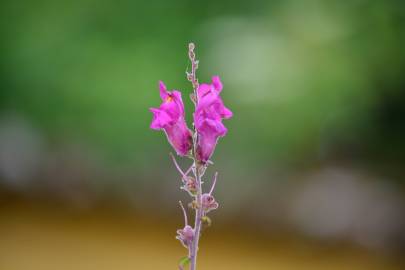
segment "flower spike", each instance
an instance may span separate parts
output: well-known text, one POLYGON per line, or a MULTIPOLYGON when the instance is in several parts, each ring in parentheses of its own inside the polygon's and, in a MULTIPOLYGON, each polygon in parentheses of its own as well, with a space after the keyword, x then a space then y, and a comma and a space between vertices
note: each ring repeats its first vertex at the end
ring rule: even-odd
POLYGON ((179 269, 184 270, 188 263, 191 270, 196 270, 196 260, 199 247, 199 240, 203 225, 211 225, 211 220, 206 214, 220 206, 212 195, 216 186, 218 171, 214 174, 211 187, 208 193, 202 191, 203 177, 208 167, 213 164, 211 159, 219 139, 227 134, 227 129, 222 122, 232 117, 232 113, 224 104, 220 94, 224 88, 219 76, 213 76, 210 83, 199 83, 196 73, 200 63, 196 58, 194 42, 188 44, 188 57, 192 66, 186 69, 186 79, 191 82, 193 89, 190 98, 194 105, 193 122, 193 131, 187 127, 184 105, 180 91, 174 90, 168 91, 164 83, 159 80, 159 93, 162 101, 159 107, 150 108, 153 118, 150 125, 151 129, 164 131, 169 142, 179 156, 191 158, 193 162, 185 172, 178 163, 173 153, 169 154, 178 172, 181 176, 182 184, 181 189, 186 190, 193 200, 188 204, 195 212, 195 217, 193 227, 188 224, 187 210, 180 200, 179 204, 184 218, 184 227, 177 230, 176 237, 188 251, 188 255, 180 261, 179 269))

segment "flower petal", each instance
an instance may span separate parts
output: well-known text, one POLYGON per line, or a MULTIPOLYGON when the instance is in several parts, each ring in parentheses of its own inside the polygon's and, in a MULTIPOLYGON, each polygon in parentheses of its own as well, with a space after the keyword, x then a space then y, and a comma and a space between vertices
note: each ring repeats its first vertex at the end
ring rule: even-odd
POLYGON ((181 92, 177 91, 178 90, 173 90, 172 93, 172 97, 174 101, 177 105, 181 115, 184 117, 184 104, 182 100, 181 92))
POLYGON ((233 116, 233 112, 229 110, 229 109, 224 106, 223 107, 221 113, 222 118, 227 119, 231 118, 233 116))
POLYGON ((167 89, 164 83, 162 82, 164 81, 159 81, 159 84, 160 96, 163 101, 166 100, 169 95, 169 92, 168 94, 167 89))
POLYGON ((203 98, 206 95, 212 90, 212 86, 209 84, 207 84, 203 83, 205 84, 200 84, 197 90, 197 94, 199 99, 203 98))
POLYGON ((162 110, 154 108, 150 108, 150 110, 153 114, 153 119, 151 124, 150 127, 152 129, 158 130, 163 128, 168 125, 172 122, 172 117, 162 110))
POLYGON ((212 84, 215 90, 219 92, 221 92, 223 87, 222 83, 219 76, 213 76, 212 79, 212 84))

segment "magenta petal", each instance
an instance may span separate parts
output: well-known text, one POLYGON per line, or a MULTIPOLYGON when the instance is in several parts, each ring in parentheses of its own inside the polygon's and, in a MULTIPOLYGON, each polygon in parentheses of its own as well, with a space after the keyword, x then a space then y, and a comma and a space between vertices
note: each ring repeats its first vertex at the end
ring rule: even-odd
POLYGON ((180 119, 180 120, 173 125, 166 126, 164 129, 167 136, 169 142, 173 147, 178 155, 183 155, 181 156, 187 155, 192 146, 192 137, 191 132, 187 127, 185 122, 183 118, 180 119))
POLYGON ((179 109, 181 115, 184 117, 184 104, 182 100, 181 93, 179 91, 175 90, 173 91, 172 92, 172 97, 177 105, 179 109))
POLYGON ((207 94, 203 97, 204 98, 199 99, 198 104, 196 110, 196 112, 203 111, 201 110, 209 109, 210 106, 216 102, 217 102, 219 97, 218 94, 214 93, 215 92, 211 92, 207 94))
POLYGON ((200 136, 199 141, 198 139, 197 154, 197 158, 203 162, 207 162, 212 155, 216 146, 218 138, 213 136, 200 136))
POLYGON ((232 110, 231 112, 228 108, 224 107, 223 106, 221 114, 222 118, 227 119, 231 118, 233 115, 232 110))
POLYGON ((206 83, 199 85, 198 89, 197 90, 197 94, 199 99, 200 99, 210 92, 212 88, 213 87, 209 84, 204 84, 206 83))
POLYGON ((183 108, 182 106, 178 106, 180 105, 172 99, 170 102, 168 101, 163 102, 160 107, 159 109, 166 112, 166 113, 172 117, 174 123, 177 119, 183 115, 183 108))
POLYGON ((200 161, 207 162, 212 155, 214 151, 219 137, 226 136, 227 130, 220 120, 204 119, 197 128, 199 134, 198 141, 197 150, 197 154, 200 161))
POLYGON ((226 127, 223 124, 220 120, 205 119, 199 129, 201 133, 207 136, 214 136, 219 137, 217 136, 222 136, 226 135, 227 131, 226 127))
POLYGON ((167 91, 167 89, 164 83, 162 82, 164 81, 159 81, 159 85, 160 95, 161 99, 164 101, 169 95, 167 91))
POLYGON ((172 122, 172 119, 166 112, 159 109, 154 108, 150 108, 150 110, 153 114, 153 118, 152 122, 150 126, 153 129, 158 130, 163 128, 168 125, 172 122))
POLYGON ((212 84, 215 90, 219 92, 221 92, 223 87, 222 83, 219 76, 213 76, 212 79, 212 84))

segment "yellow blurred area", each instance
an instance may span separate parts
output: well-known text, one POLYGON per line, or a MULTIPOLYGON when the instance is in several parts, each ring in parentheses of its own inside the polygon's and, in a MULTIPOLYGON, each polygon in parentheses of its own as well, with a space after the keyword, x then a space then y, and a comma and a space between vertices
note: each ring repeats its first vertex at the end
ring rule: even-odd
MULTIPOLYGON (((175 219, 154 219, 144 216, 140 217, 128 211, 109 209, 98 209, 78 211, 47 203, 14 201, 3 205, 0 209, 0 269, 11 270, 23 270, 74 269, 79 270, 98 269, 177 269, 176 261, 185 255, 186 251, 174 238, 176 228, 175 219)), ((212 226, 209 234, 204 234, 200 248, 199 259, 199 269, 219 269, 223 270, 254 269, 275 269, 279 270, 302 269, 320 270, 355 269, 371 270, 376 269, 403 269, 403 261, 343 244, 328 245, 316 243, 286 235, 272 236, 262 236, 255 230, 250 231, 237 229, 229 230, 221 226, 212 226)))

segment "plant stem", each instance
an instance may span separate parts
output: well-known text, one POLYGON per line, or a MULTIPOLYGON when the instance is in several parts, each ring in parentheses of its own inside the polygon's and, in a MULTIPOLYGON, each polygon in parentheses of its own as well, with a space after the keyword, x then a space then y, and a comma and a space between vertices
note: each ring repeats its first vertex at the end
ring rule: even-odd
MULTIPOLYGON (((201 225, 203 213, 202 202, 202 195, 201 168, 202 164, 198 160, 197 155, 197 151, 198 134, 194 125, 193 148, 193 152, 194 170, 193 170, 195 177, 197 185, 197 193, 195 197, 196 203, 195 215, 194 232, 194 238, 192 243, 189 249, 190 270, 196 270, 197 254, 198 250, 198 246, 200 235, 201 229, 201 225)), ((197 90, 199 86, 198 80, 196 76, 196 71, 198 67, 198 61, 196 58, 194 51, 195 47, 194 43, 190 43, 188 47, 188 54, 191 64, 191 72, 187 74, 187 79, 192 83, 194 95, 194 105, 197 106, 198 100, 197 90)))
MULTIPOLYGON (((197 183, 197 196, 196 194, 197 207, 195 210, 194 239, 191 247, 190 254, 190 270, 196 270, 196 266, 198 247, 199 239, 200 235, 202 218, 203 214, 202 203, 202 188, 201 184, 200 165, 199 166, 197 162, 195 162, 195 175, 197 183)), ((194 160, 196 160, 195 158, 194 156, 194 160)))

